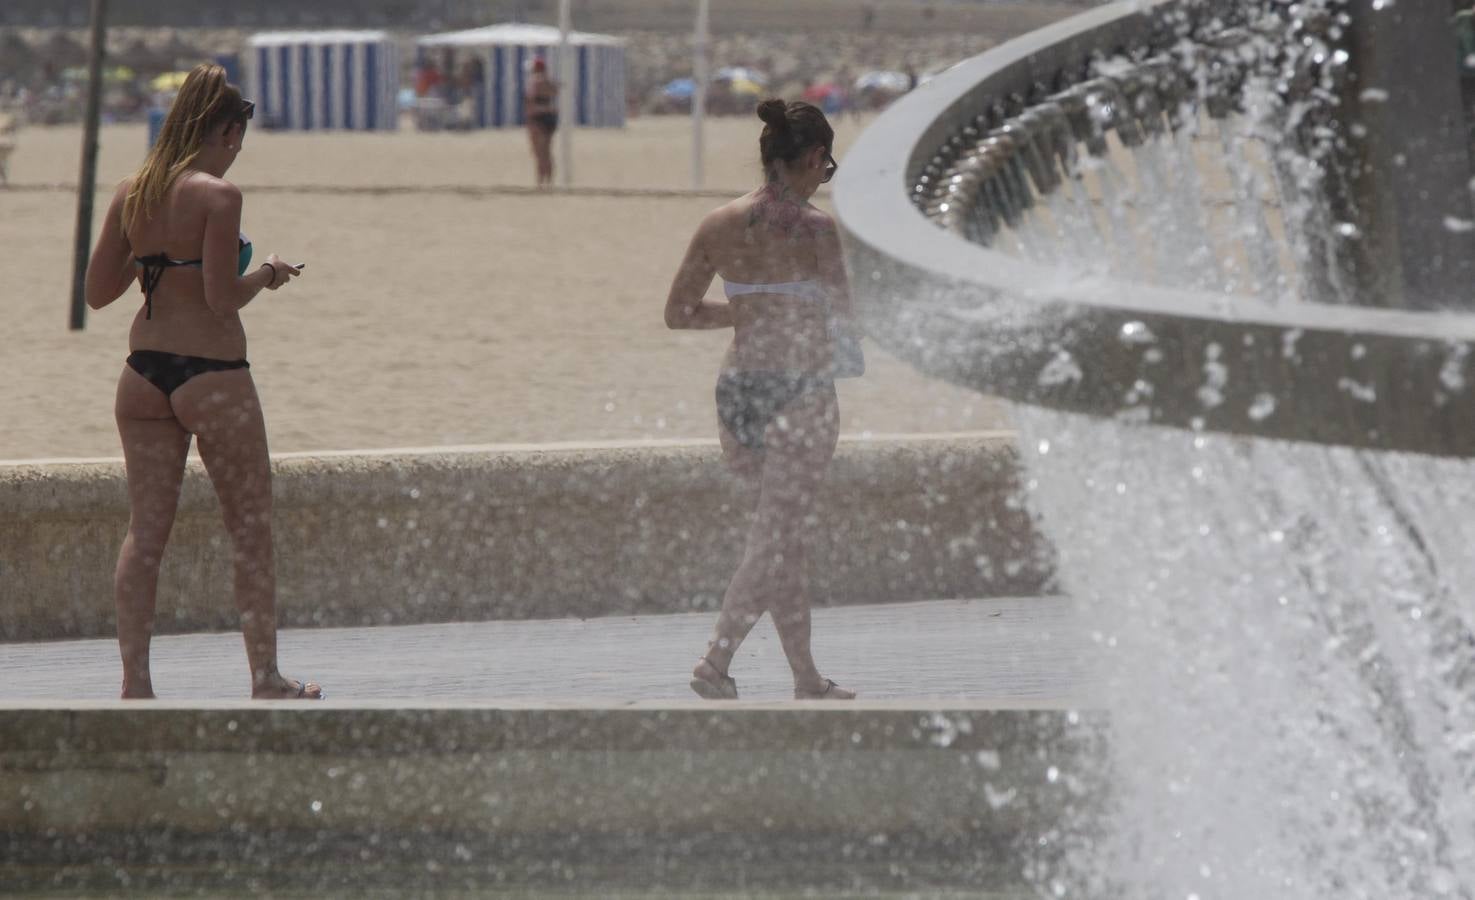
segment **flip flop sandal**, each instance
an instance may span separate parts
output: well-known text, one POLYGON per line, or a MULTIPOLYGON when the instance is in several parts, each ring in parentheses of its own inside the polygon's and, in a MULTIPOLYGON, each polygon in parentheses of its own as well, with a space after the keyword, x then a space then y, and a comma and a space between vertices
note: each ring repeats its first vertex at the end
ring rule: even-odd
POLYGON ((291 697, 284 699, 293 699, 322 700, 326 698, 326 693, 319 684, 319 693, 314 697, 307 696, 306 690, 309 683, 304 680, 297 680, 297 692, 291 697))
POLYGON ((719 673, 717 682, 693 676, 690 681, 690 687, 698 696, 708 700, 738 700, 738 693, 735 680, 729 676, 719 673))
POLYGON ((802 694, 796 692, 795 699, 804 700, 813 700, 826 699, 832 690, 840 686, 832 680, 827 678, 825 689, 817 693, 811 693, 807 692, 802 694))

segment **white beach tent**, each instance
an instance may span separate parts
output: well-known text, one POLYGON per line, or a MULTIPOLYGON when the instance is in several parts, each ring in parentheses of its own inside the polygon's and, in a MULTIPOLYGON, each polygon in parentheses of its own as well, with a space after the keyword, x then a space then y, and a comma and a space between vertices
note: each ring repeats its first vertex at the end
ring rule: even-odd
MULTIPOLYGON (((475 123, 478 128, 522 125, 525 88, 532 60, 540 55, 545 58, 551 78, 559 79, 561 34, 558 28, 537 25, 509 24, 424 36, 416 42, 422 56, 444 48, 452 49, 460 62, 470 53, 480 58, 485 82, 475 98, 475 123)), ((574 85, 562 85, 558 102, 561 121, 592 127, 622 127, 625 123, 625 42, 617 37, 571 31, 570 44, 576 55, 574 85)))
POLYGON ((260 33, 250 38, 247 58, 249 99, 256 100, 258 124, 297 130, 334 129, 363 130, 392 130, 398 126, 396 96, 400 78, 398 49, 388 34, 382 31, 301 31, 260 33))

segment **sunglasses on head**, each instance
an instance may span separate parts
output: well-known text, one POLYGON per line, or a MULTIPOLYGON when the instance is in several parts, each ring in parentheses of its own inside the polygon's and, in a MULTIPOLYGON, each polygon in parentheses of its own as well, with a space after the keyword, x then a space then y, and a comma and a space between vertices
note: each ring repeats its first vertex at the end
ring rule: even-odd
POLYGON ((826 151, 825 156, 826 163, 821 183, 829 183, 838 170, 838 164, 830 151, 826 151))

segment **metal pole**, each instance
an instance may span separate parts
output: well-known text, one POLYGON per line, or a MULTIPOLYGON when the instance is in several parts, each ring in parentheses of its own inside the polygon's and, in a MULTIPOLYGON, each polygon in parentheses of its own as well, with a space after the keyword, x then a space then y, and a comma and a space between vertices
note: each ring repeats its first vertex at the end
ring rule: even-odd
POLYGON ((562 96, 561 107, 564 113, 562 127, 559 132, 560 138, 559 150, 560 160, 560 182, 564 188, 572 186, 572 137, 573 127, 577 122, 577 104, 578 92, 576 88, 577 75, 575 54, 570 43, 571 21, 571 0, 560 0, 559 15, 559 25, 561 33, 560 52, 560 92, 562 96))
POLYGON ((704 136, 704 124, 707 87, 709 79, 708 66, 708 50, 710 35, 709 0, 698 0, 694 38, 692 114, 693 127, 692 164, 692 181, 694 191, 703 188, 704 136))
POLYGON ((86 321, 85 280, 89 256, 95 191, 103 65, 105 50, 107 0, 91 0, 91 36, 89 66, 89 80, 79 181, 74 257, 74 275, 69 326, 71 330, 83 330, 86 321))

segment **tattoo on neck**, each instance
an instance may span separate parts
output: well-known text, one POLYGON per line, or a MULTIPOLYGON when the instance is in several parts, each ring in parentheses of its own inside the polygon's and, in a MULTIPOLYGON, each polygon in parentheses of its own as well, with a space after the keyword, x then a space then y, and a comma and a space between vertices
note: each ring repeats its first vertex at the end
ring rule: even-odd
POLYGON ((750 228, 760 224, 793 238, 809 229, 807 211, 810 205, 795 193, 775 175, 771 173, 769 181, 759 192, 749 211, 748 224, 750 228))

